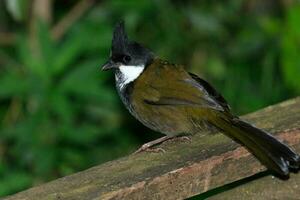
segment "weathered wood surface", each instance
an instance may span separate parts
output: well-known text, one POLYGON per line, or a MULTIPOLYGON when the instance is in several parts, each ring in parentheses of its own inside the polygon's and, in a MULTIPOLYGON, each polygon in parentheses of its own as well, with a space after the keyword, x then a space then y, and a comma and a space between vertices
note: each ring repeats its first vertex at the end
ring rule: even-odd
MULTIPOLYGON (((164 143, 160 146, 167 151, 164 153, 153 153, 145 152, 135 155, 130 155, 89 169, 30 189, 6 198, 8 200, 14 200, 18 199, 27 200, 57 199, 78 199, 82 200, 89 199, 180 199, 189 197, 209 190, 250 176, 266 169, 250 154, 242 147, 221 134, 216 133, 205 136, 195 135, 190 143, 172 141, 164 143)), ((300 152, 300 97, 277 105, 268 107, 264 109, 246 116, 245 119, 260 127, 269 131, 295 148, 297 152, 300 152)), ((294 181, 285 181, 283 185, 289 185, 291 191, 294 187, 294 181)), ((264 187, 262 184, 257 192, 264 192, 264 187)), ((271 175, 256 182, 260 183, 266 179, 270 179, 271 175)), ((299 179, 300 174, 291 177, 299 179)), ((273 180, 276 185, 281 181, 273 180)), ((275 190, 281 190, 280 186, 275 190)), ((297 182, 296 187, 300 186, 297 182)), ((298 187, 294 190, 300 190, 298 187)), ((272 187, 267 187, 271 190, 272 187)), ((291 195, 296 194, 292 192, 291 195)))
POLYGON ((224 192, 220 193, 209 198, 209 200, 270 200, 268 199, 277 200, 295 200, 300 199, 300 174, 291 174, 289 181, 284 181, 276 178, 272 176, 268 176, 252 181, 248 183, 224 192))

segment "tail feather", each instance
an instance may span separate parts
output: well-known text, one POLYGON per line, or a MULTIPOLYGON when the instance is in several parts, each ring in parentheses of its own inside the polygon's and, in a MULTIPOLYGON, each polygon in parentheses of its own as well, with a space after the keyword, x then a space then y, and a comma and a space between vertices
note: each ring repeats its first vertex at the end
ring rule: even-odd
POLYGON ((249 151, 255 155, 257 159, 269 169, 279 176, 284 177, 288 176, 289 172, 292 171, 294 172, 300 170, 300 156, 295 152, 291 148, 285 144, 281 142, 267 132, 257 128, 242 120, 238 118, 233 118, 225 117, 223 118, 218 118, 218 121, 214 123, 218 128, 222 130, 225 134, 232 138, 236 141, 244 145, 249 151))

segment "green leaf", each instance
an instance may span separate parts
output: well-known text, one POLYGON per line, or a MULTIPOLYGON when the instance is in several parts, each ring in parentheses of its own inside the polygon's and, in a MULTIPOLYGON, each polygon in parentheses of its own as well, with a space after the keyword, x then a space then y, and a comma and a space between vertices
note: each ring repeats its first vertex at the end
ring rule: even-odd
POLYGON ((113 95, 114 91, 103 85, 99 85, 108 79, 108 75, 101 72, 97 62, 93 61, 88 61, 80 64, 78 66, 74 66, 74 69, 62 80, 61 87, 62 91, 75 94, 79 96, 84 97, 95 98, 99 100, 101 99, 107 101, 112 100, 116 97, 113 95))
POLYGON ((28 7, 28 0, 6 0, 6 6, 8 11, 16 21, 23 21, 26 16, 28 7))
POLYGON ((31 47, 30 46, 30 42, 28 38, 23 35, 18 36, 17 45, 17 55, 23 65, 24 68, 23 68, 26 73, 28 73, 29 77, 33 76, 40 79, 40 81, 44 81, 48 80, 43 61, 35 54, 38 52, 33 52, 31 47))
POLYGON ((281 56, 282 68, 281 68, 284 76, 284 80, 286 83, 288 85, 296 91, 300 92, 300 83, 299 79, 300 69, 300 61, 299 57, 300 47, 300 28, 299 24, 300 16, 300 6, 294 6, 289 10, 288 15, 283 34, 282 35, 282 52, 281 56))
POLYGON ((41 63, 40 67, 42 70, 44 78, 45 77, 52 75, 51 73, 54 67, 53 63, 56 58, 55 51, 55 46, 50 35, 50 31, 48 26, 43 22, 39 20, 37 24, 38 48, 36 49, 40 52, 37 53, 41 55, 40 56, 39 58, 41 63))
POLYGON ((75 112, 73 105, 72 100, 68 99, 67 96, 60 91, 56 90, 55 90, 51 92, 49 99, 49 107, 52 111, 55 116, 56 120, 60 121, 63 123, 72 123, 70 122, 74 120, 74 110, 75 112))
POLYGON ((0 76, 0 83, 1 87, 0 94, 0 98, 11 98, 15 96, 22 96, 28 93, 29 87, 30 89, 29 84, 28 80, 27 80, 18 73, 17 72, 9 71, 2 76, 0 76))
POLYGON ((33 180, 32 176, 24 171, 14 170, 10 170, 12 171, 8 171, 4 176, 1 176, 0 183, 0 196, 2 196, 17 192, 21 190, 23 190, 31 186, 33 180))
POLYGON ((78 57, 86 50, 83 45, 84 41, 82 37, 83 36, 77 35, 73 36, 70 36, 67 40, 63 42, 57 50, 55 59, 53 59, 54 64, 54 68, 52 70, 54 74, 58 74, 65 70, 67 67, 77 60, 78 57))

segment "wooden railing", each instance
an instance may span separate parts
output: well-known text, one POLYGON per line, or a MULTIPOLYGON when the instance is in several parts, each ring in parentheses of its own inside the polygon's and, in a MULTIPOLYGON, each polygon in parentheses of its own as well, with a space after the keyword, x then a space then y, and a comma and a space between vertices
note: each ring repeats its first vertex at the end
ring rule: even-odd
MULTIPOLYGON (((167 151, 163 153, 154 153, 144 152, 134 155, 130 155, 89 169, 27 190, 5 198, 7 200, 32 200, 55 199, 59 200, 72 199, 84 200, 99 199, 181 199, 193 196, 235 182, 242 182, 247 178, 266 170, 257 160, 242 147, 220 133, 216 133, 205 136, 194 135, 191 142, 172 141, 163 143, 160 147, 167 151)), ((243 117, 248 121, 270 132, 293 147, 300 154, 300 98, 296 98, 261 110, 243 117)), ((292 174, 289 180, 283 181, 268 175, 254 177, 252 181, 244 183, 239 186, 210 197, 212 199, 295 199, 300 198, 300 174, 292 174)))

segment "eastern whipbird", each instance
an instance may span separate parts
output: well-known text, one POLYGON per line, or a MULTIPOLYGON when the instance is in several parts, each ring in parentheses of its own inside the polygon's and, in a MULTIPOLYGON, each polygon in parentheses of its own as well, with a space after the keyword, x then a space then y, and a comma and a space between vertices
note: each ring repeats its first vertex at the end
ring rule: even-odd
POLYGON ((171 138, 186 135, 201 134, 204 129, 217 129, 244 146, 263 164, 276 175, 280 177, 288 177, 290 171, 297 172, 300 167, 300 156, 289 147, 265 131, 257 128, 242 120, 230 112, 230 108, 226 101, 209 83, 195 75, 186 71, 182 65, 172 64, 157 57, 153 52, 134 41, 129 40, 125 31, 124 24, 125 23, 121 22, 116 25, 113 35, 110 58, 102 67, 103 70, 113 69, 115 73, 116 88, 123 102, 132 115, 149 128, 155 131, 165 134, 166 136, 150 142, 143 145, 138 151, 142 151, 171 138))

